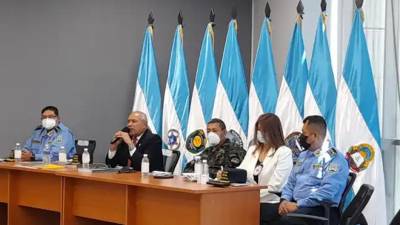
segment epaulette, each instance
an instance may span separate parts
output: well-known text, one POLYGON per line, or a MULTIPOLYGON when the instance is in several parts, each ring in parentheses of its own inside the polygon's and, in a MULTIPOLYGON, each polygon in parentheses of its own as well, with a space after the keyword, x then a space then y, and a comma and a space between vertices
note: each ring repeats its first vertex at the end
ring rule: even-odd
POLYGON ((331 158, 334 158, 337 154, 338 150, 334 147, 330 147, 327 151, 327 152, 331 158))
POLYGON ((42 129, 43 127, 41 125, 37 126, 34 130, 36 130, 34 131, 42 129))
POLYGON ((58 133, 62 130, 60 126, 58 125, 54 128, 57 133, 58 133))

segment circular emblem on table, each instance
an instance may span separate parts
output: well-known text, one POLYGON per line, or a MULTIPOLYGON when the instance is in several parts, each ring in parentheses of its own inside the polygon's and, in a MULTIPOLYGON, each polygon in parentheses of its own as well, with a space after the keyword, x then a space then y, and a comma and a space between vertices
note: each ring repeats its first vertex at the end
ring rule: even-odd
POLYGON ((353 172, 360 172, 368 168, 368 167, 372 162, 374 159, 375 154, 375 150, 371 145, 366 143, 362 143, 362 144, 351 146, 348 150, 346 154, 346 158, 349 163, 350 167, 353 172))
POLYGON ((178 130, 174 129, 170 129, 167 134, 168 134, 168 149, 171 150, 176 150, 178 149, 180 145, 180 141, 179 136, 180 134, 178 130))
POLYGON ((205 133, 202 129, 199 129, 194 131, 187 137, 186 142, 186 148, 189 152, 193 154, 197 154, 201 152, 205 149, 206 142, 206 138, 205 133))

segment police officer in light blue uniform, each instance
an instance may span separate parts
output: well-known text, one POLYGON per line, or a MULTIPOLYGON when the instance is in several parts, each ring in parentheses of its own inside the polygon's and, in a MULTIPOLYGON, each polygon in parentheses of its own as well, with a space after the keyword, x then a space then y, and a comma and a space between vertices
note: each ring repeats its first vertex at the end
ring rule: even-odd
MULTIPOLYGON (((324 142, 326 134, 326 121, 320 116, 310 116, 304 119, 303 131, 299 139, 300 144, 305 150, 299 156, 286 185, 284 186, 278 211, 281 216, 277 222, 276 220, 273 224, 289 225, 296 224, 301 224, 296 218, 284 216, 288 213, 300 213, 320 216, 324 216, 324 210, 320 203, 325 202, 329 202, 336 206, 340 203, 341 197, 346 185, 349 172, 349 166, 343 155, 334 148, 325 146, 324 142)), ((338 211, 337 207, 332 207, 331 212, 330 224, 338 224, 340 215, 338 211)), ((320 224, 312 220, 313 224, 320 224)))
POLYGON ((42 160, 42 154, 46 144, 49 146, 50 152, 50 157, 52 161, 58 161, 58 154, 61 146, 64 146, 68 159, 72 158, 76 152, 75 145, 75 139, 70 129, 60 122, 58 110, 55 106, 47 106, 41 110, 41 125, 36 128, 33 132, 30 138, 26 141, 22 155, 22 161, 38 161, 42 160))

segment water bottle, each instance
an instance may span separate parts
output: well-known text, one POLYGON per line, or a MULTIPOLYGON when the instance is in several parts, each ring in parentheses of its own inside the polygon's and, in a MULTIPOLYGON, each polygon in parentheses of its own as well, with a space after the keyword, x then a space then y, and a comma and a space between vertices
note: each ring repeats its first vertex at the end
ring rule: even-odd
POLYGON ((88 169, 89 169, 90 157, 90 155, 88 151, 88 148, 84 148, 84 152, 82 154, 82 167, 88 169))
POLYGON ((197 183, 201 183, 202 168, 201 157, 199 156, 195 156, 195 160, 194 171, 197 182, 197 183))
POLYGON ((66 151, 64 146, 61 146, 59 151, 58 158, 59 163, 66 163, 67 161, 66 151))
POLYGON ((45 144, 45 146, 43 150, 42 159, 43 164, 49 164, 51 163, 50 152, 50 148, 48 144, 45 144))
POLYGON ((205 158, 202 162, 202 169, 201 182, 202 184, 206 184, 208 182, 209 178, 209 169, 208 164, 206 159, 205 158))
POLYGON ((21 160, 22 152, 21 148, 20 143, 16 143, 14 151, 14 159, 16 163, 19 163, 21 160))
POLYGON ((142 176, 147 176, 149 173, 149 159, 147 154, 144 154, 143 157, 141 164, 141 170, 142 176))

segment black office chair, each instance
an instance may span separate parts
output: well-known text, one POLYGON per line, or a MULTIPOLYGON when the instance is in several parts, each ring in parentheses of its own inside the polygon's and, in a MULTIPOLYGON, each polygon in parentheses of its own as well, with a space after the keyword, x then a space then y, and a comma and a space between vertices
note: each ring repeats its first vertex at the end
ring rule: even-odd
MULTIPOLYGON (((344 205, 345 207, 345 203, 346 197, 352 188, 353 185, 356 178, 356 174, 354 173, 349 173, 349 177, 348 175, 346 186, 343 193, 338 207, 341 213, 343 210, 344 205)), ((281 198, 282 192, 274 191, 268 191, 268 192, 276 195, 281 198)), ((328 210, 331 205, 331 204, 326 203, 328 204, 323 204, 324 207, 327 207, 327 208, 325 208, 325 212, 329 212, 329 210, 328 210)), ((328 215, 325 217, 329 217, 329 213, 328 215)))
POLYGON ((352 189, 352 187, 357 176, 355 173, 349 173, 349 175, 347 179, 347 183, 345 188, 338 206, 339 212, 341 213, 345 210, 344 206, 345 207, 347 196, 352 189))
POLYGON ((180 155, 180 151, 172 150, 168 150, 166 151, 171 151, 171 154, 167 156, 165 154, 164 157, 164 170, 165 172, 169 172, 173 173, 177 164, 179 160, 180 155))
POLYGON ((93 156, 96 146, 96 141, 94 140, 83 140, 77 139, 79 140, 75 140, 76 154, 78 157, 80 163, 82 163, 82 153, 84 152, 84 148, 88 148, 88 151, 90 155, 90 164, 93 164, 93 156))
POLYGON ((390 225, 400 225, 400 210, 399 210, 394 217, 391 222, 390 225))
MULTIPOLYGON (((363 184, 360 188, 356 195, 351 202, 341 215, 339 225, 354 225, 358 224, 363 225, 368 225, 366 221, 364 216, 362 215, 362 211, 365 207, 369 201, 374 191, 374 187, 368 184, 363 184)), ((329 217, 322 217, 310 215, 300 214, 294 213, 290 213, 286 216, 294 217, 303 220, 305 224, 313 224, 317 221, 322 221, 325 225, 330 225, 329 217)))
MULTIPOLYGON (((342 194, 342 196, 338 206, 339 213, 341 214, 344 210, 348 193, 351 191, 352 187, 357 176, 355 173, 349 173, 347 180, 346 186, 342 194)), ((322 205, 324 208, 324 217, 326 218, 330 218, 330 210, 331 212, 332 203, 322 203, 322 205)), ((298 217, 295 215, 299 215, 301 214, 297 214, 293 213, 294 214, 290 214, 287 216, 298 217)), ((324 222, 329 225, 329 221, 327 220, 324 222)))

